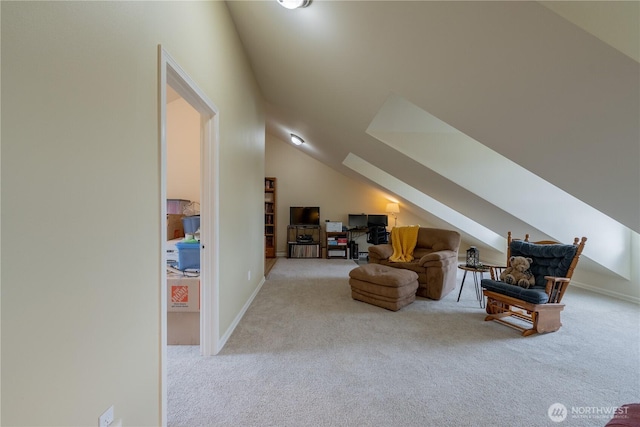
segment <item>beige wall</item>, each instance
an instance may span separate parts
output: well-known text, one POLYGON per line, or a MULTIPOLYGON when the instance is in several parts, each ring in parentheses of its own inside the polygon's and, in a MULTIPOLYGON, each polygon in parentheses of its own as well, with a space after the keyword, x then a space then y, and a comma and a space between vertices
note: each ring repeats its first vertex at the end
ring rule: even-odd
POLYGON ((636 1, 555 1, 540 1, 538 2, 568 20, 624 53, 640 63, 640 27, 637 22, 640 15, 640 3, 636 1))
POLYGON ((261 98, 224 2, 1 2, 2 69, 2 368, 1 425, 96 426, 98 416, 112 404, 125 426, 158 426, 161 421, 160 335, 161 246, 158 98, 158 44, 162 44, 216 105, 220 113, 220 246, 225 249, 220 253, 220 335, 225 333, 259 283, 261 273, 247 281, 247 270, 262 273, 262 181, 264 174, 264 120, 261 98))
POLYGON ((181 97, 167 104, 167 122, 166 126, 167 142, 167 199, 184 199, 200 203, 200 114, 181 97))
MULTIPOLYGON (((277 255, 286 257, 286 232, 289 221, 289 206, 319 206, 322 229, 326 220, 343 222, 346 226, 349 213, 384 214, 390 195, 372 185, 350 178, 305 154, 308 147, 304 146, 298 148, 267 133, 266 139, 265 172, 267 176, 277 177, 277 255)), ((429 226, 424 219, 415 216, 401 204, 398 216, 398 226, 413 224, 429 226)), ((357 239, 360 251, 367 250, 366 236, 357 239)), ((389 215, 389 225, 393 226, 393 218, 389 215)))

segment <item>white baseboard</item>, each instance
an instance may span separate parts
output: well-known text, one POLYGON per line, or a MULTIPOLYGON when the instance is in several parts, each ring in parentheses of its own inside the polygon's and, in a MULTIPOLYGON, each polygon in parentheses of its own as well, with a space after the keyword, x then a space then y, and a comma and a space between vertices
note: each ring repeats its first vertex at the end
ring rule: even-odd
POLYGON ((571 280, 571 286, 575 286, 579 288, 584 289, 596 293, 612 297, 618 299, 634 303, 640 305, 640 298, 612 291, 578 282, 571 280))
POLYGON ((230 326, 227 330, 224 335, 222 335, 218 343, 218 348, 215 354, 219 353, 222 349, 228 340, 243 317, 265 282, 265 278, 263 276, 260 282, 250 297, 244 305, 230 326))

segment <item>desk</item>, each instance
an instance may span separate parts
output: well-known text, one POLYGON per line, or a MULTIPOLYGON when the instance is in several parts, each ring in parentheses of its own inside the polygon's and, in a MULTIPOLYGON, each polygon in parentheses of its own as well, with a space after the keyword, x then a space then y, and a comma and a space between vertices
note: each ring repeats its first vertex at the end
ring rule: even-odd
POLYGON ((366 236, 368 232, 368 228, 352 228, 348 230, 348 238, 351 256, 357 263, 360 259, 361 250, 365 260, 368 258, 367 253, 368 246, 366 240, 360 242, 360 244, 356 241, 360 238, 366 236))
POLYGON ((488 266, 476 267, 469 267, 464 264, 461 264, 457 266, 459 269, 464 270, 464 273, 457 301, 459 301, 466 277, 468 271, 473 272, 473 277, 475 288, 477 298, 479 302, 481 308, 484 308, 484 299, 480 285, 480 282, 483 278, 483 273, 491 271, 488 266), (478 280, 477 274, 480 273, 480 280, 478 280))

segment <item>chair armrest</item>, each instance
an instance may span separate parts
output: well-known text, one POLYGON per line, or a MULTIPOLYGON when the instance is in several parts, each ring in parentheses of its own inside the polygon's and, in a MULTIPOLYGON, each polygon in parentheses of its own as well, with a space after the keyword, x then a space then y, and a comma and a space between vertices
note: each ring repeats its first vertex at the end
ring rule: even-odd
POLYGON ((503 270, 507 268, 507 266, 498 265, 494 265, 483 263, 483 265, 489 269, 491 280, 498 281, 500 280, 500 276, 503 270))
POLYGON ((369 256, 377 258, 382 260, 387 259, 393 254, 393 248, 391 244, 379 244, 381 245, 376 245, 368 247, 369 256))
POLYGON ((565 292, 570 282, 569 278, 562 277, 548 276, 543 276, 547 281, 545 288, 545 292, 549 297, 549 303, 560 303, 565 292))
POLYGON ((570 282, 570 279, 568 278, 562 277, 548 276, 544 276, 548 283, 551 282, 570 282))
POLYGON ((426 264, 430 262, 447 260, 453 258, 457 258, 457 252, 450 250, 442 250, 440 251, 435 251, 427 254, 423 256, 419 259, 418 264, 423 267, 426 267, 426 264))

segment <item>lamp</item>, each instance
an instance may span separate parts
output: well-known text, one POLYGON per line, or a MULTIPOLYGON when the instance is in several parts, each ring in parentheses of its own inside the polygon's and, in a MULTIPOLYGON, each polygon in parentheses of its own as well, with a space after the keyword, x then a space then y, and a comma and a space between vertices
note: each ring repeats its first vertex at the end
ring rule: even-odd
POLYGON ((280 5, 288 9, 292 9, 301 8, 307 7, 311 2, 311 0, 277 0, 280 5))
POLYGON ((394 226, 397 226, 397 215, 399 212, 399 204, 397 203, 388 203, 386 207, 386 212, 391 214, 393 216, 394 220, 394 226))
POLYGON ((294 134, 291 134, 291 139, 292 143, 298 146, 304 143, 304 140, 298 136, 294 134))

